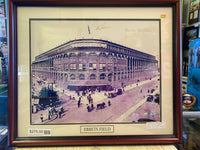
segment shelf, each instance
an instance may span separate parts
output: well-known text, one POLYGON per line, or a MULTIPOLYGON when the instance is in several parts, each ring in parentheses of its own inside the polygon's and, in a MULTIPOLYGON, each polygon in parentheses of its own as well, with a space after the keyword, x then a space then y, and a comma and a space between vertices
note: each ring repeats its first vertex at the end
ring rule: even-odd
POLYGON ((184 111, 183 113, 183 117, 191 117, 200 118, 200 111, 184 111))

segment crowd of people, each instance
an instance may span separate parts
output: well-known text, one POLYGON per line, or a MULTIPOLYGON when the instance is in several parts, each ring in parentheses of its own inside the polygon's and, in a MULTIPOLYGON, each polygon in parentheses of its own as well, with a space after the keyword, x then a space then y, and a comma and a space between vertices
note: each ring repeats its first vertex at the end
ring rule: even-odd
POLYGON ((43 122, 46 120, 51 120, 53 118, 57 119, 55 118, 61 118, 63 113, 64 113, 64 108, 62 106, 58 108, 57 109, 54 105, 53 107, 49 106, 47 109, 47 116, 49 116, 45 119, 43 114, 41 114, 40 118, 42 123, 43 122))
POLYGON ((104 96, 106 96, 107 102, 105 102, 104 101, 99 103, 95 103, 94 105, 95 100, 94 99, 95 95, 94 97, 93 95, 98 92, 99 93, 103 91, 101 89, 100 91, 97 87, 97 89, 93 90, 95 89, 89 89, 81 91, 78 91, 77 89, 76 94, 78 96, 71 96, 70 94, 69 99, 72 100, 77 100, 77 107, 80 108, 83 103, 82 104, 83 98, 85 101, 85 98, 87 102, 85 103, 87 111, 90 112, 96 108, 98 111, 98 109, 102 109, 105 108, 106 104, 107 103, 107 106, 111 106, 111 98, 109 98, 108 94, 109 92, 108 91, 104 91, 104 96))

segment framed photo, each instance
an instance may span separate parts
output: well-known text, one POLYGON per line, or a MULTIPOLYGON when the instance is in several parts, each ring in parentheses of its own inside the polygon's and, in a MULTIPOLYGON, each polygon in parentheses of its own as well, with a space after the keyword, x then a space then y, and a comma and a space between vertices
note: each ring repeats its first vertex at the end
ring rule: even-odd
POLYGON ((141 0, 109 1, 99 0, 94 3, 86 0, 82 2, 77 0, 73 1, 35 0, 9 0, 10 43, 9 64, 9 100, 10 122, 10 144, 16 146, 63 145, 96 145, 119 144, 145 144, 176 143, 181 142, 181 90, 180 81, 181 77, 180 44, 180 0, 141 0))
POLYGON ((0 0, 0 17, 5 17, 6 16, 5 7, 5 0, 0 0))

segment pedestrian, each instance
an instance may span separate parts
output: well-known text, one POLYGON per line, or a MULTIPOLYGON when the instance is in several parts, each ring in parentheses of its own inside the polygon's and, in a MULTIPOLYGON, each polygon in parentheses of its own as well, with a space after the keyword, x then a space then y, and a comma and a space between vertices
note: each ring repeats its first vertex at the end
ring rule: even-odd
POLYGON ((91 95, 90 93, 87 97, 89 103, 90 105, 91 99, 91 95))
POLYGON ((42 113, 40 117, 41 121, 42 123, 43 121, 43 115, 42 113))
POLYGON ((59 118, 61 118, 62 114, 61 110, 60 112, 59 110, 59 118))
POLYGON ((78 100, 78 109, 80 106, 80 100, 78 100))
POLYGON ((53 106, 51 111, 53 116, 55 113, 56 115, 56 111, 55 106, 53 106))
POLYGON ((87 103, 87 109, 89 113, 90 111, 90 107, 87 103))
POLYGON ((81 97, 80 95, 78 102, 78 109, 80 107, 81 101, 81 97))
POLYGON ((64 107, 63 109, 62 105, 60 109, 63 114, 64 112, 64 107))
POLYGON ((91 109, 95 108, 94 107, 93 102, 91 105, 91 109))
POLYGON ((79 99, 80 102, 82 97, 82 96, 80 96, 79 99))
POLYGON ((51 107, 49 107, 48 112, 48 118, 50 121, 51 115, 51 107))
POLYGON ((62 109, 60 107, 59 112, 59 118, 63 117, 62 116, 62 109))
POLYGON ((109 98, 108 101, 108 106, 111 106, 111 103, 109 98))
POLYGON ((80 92, 78 90, 77 92, 77 96, 80 96, 80 92))
POLYGON ((90 103, 93 104, 93 98, 91 96, 90 100, 90 103))

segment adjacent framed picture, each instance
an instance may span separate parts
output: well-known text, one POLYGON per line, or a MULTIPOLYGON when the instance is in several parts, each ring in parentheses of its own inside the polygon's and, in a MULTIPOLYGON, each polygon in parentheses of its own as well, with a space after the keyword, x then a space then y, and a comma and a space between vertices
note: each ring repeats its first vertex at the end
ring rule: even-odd
POLYGON ((0 17, 2 17, 2 18, 6 16, 5 7, 5 0, 0 0, 0 17))
POLYGON ((10 144, 14 146, 65 145, 93 145, 128 144, 147 144, 176 143, 181 142, 181 90, 180 81, 181 77, 180 44, 180 0, 143 0, 107 1, 101 0, 94 2, 86 0, 82 1, 44 0, 40 1, 34 0, 9 0, 10 49, 9 56, 9 80, 10 144))

